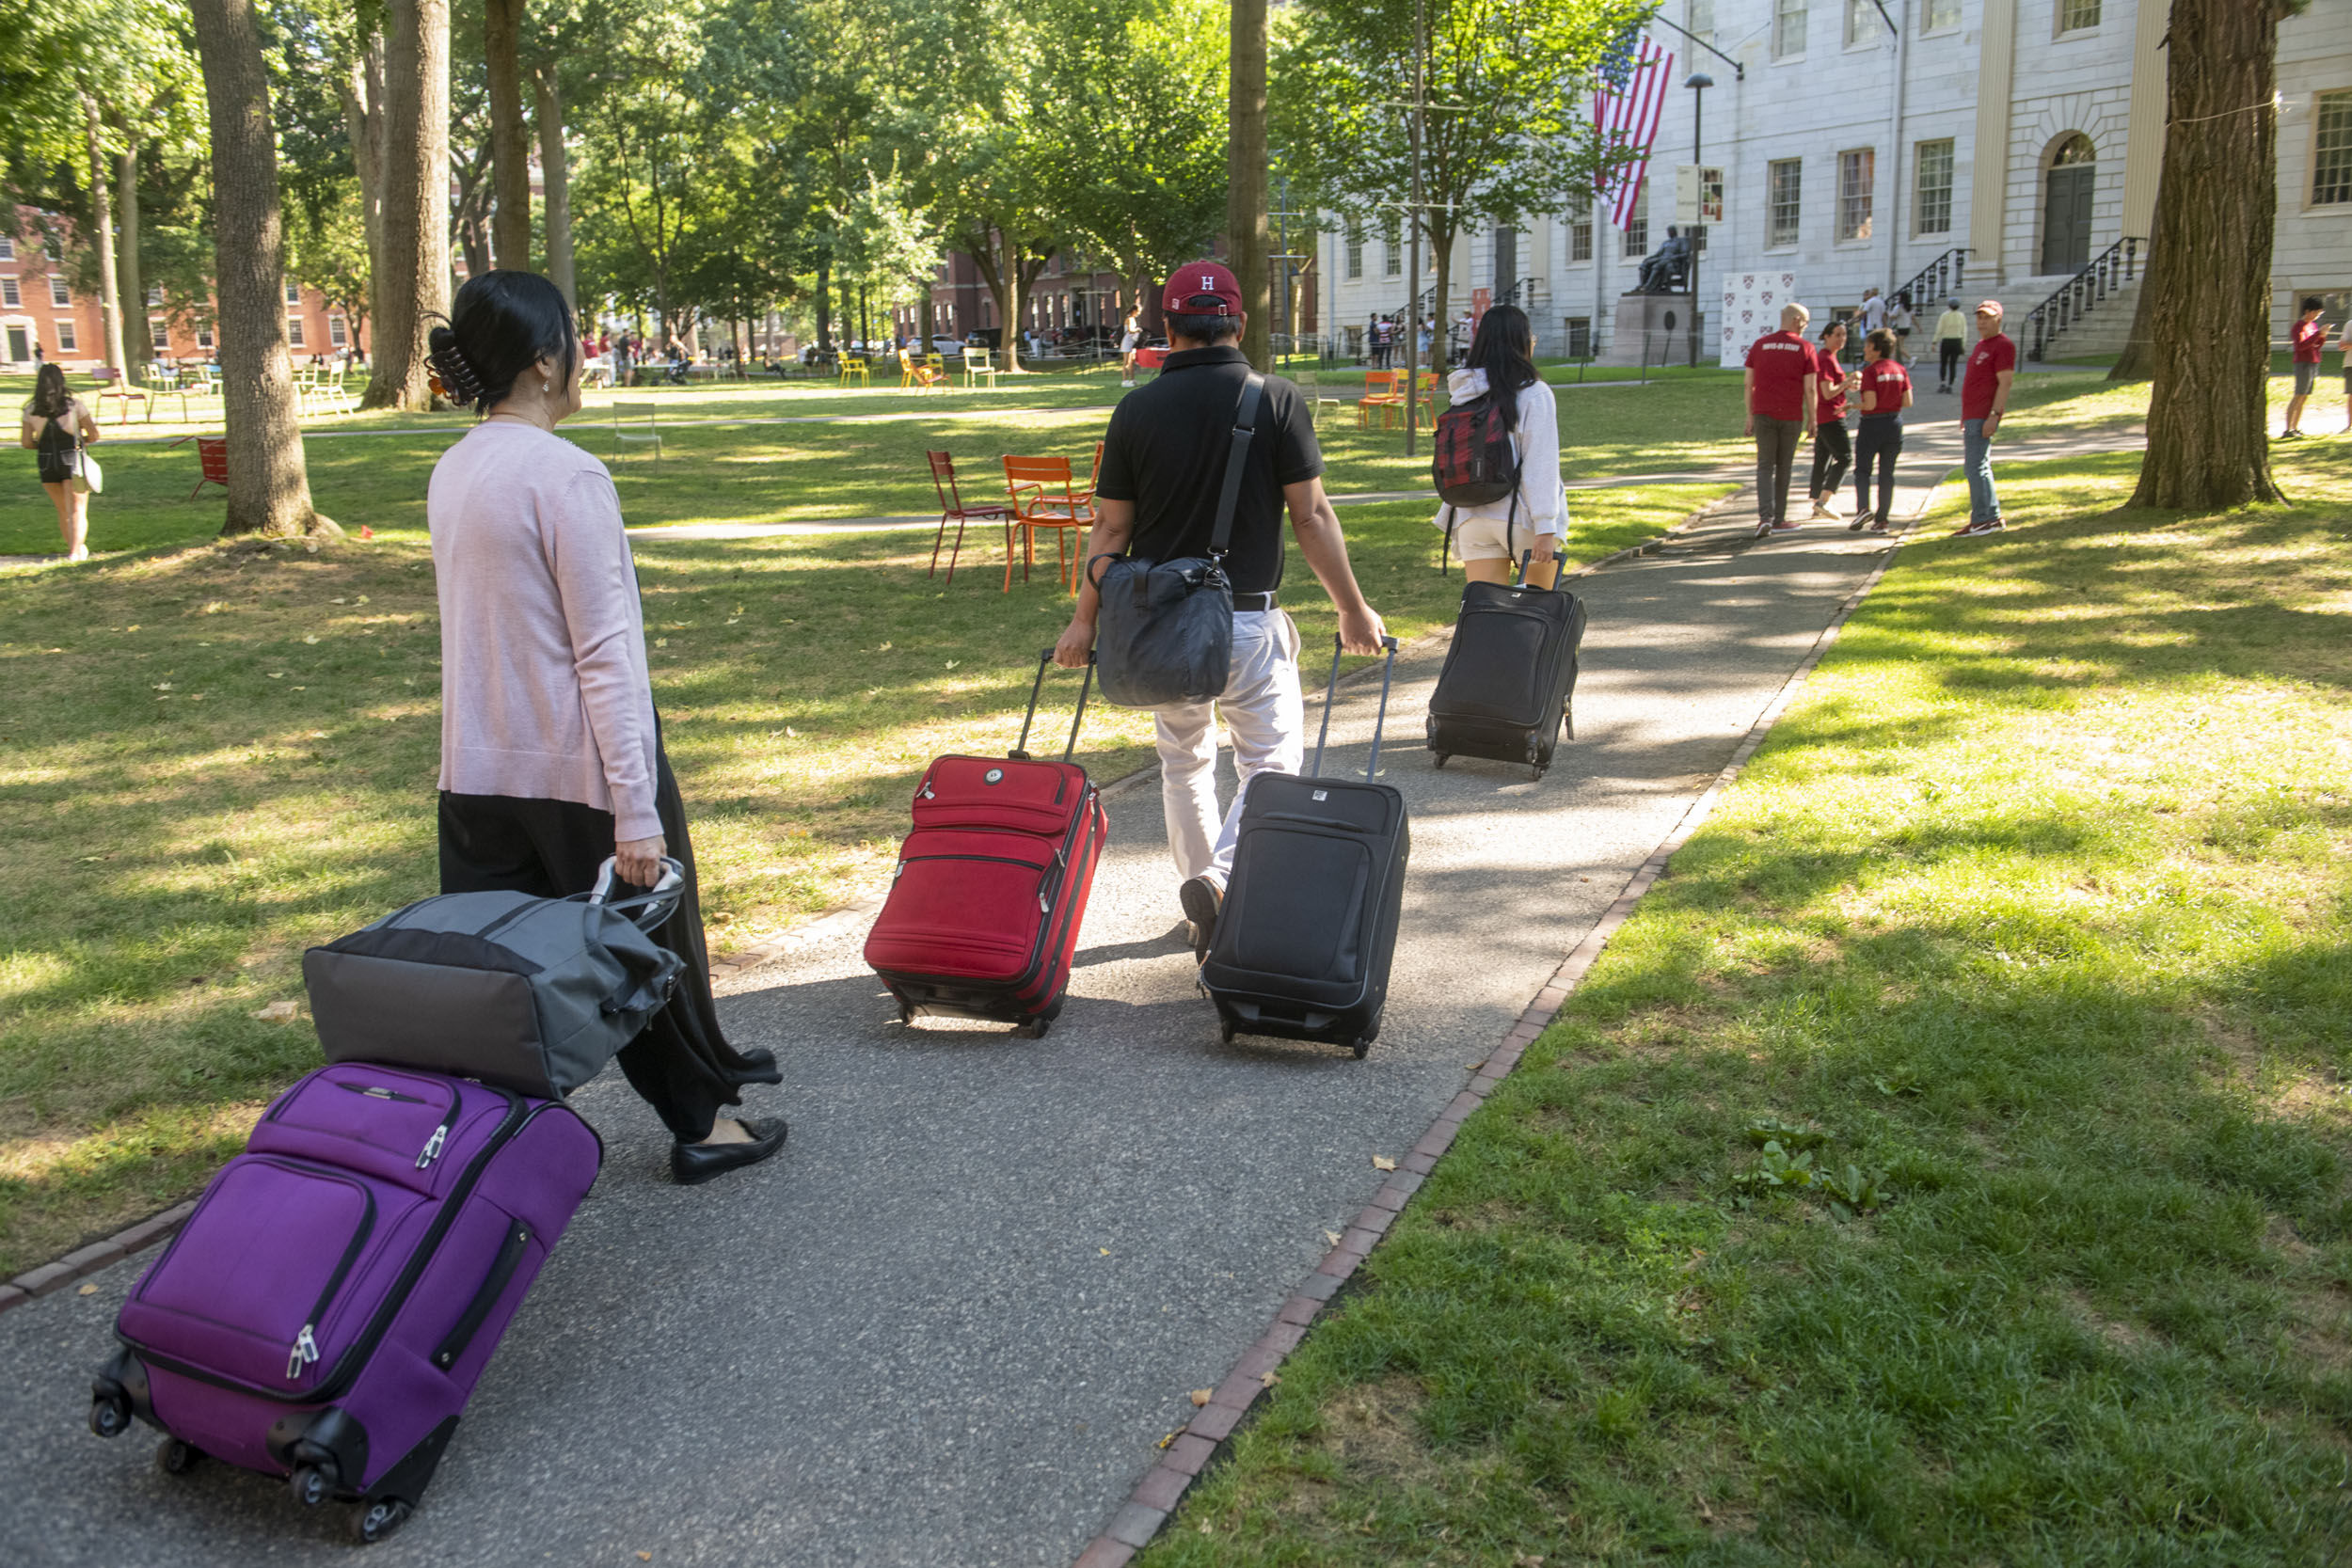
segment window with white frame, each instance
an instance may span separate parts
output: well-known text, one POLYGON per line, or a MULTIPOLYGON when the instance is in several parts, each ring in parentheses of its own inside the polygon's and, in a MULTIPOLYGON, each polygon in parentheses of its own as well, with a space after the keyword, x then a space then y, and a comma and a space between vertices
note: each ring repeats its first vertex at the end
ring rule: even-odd
POLYGON ((198 347, 201 350, 209 353, 215 349, 215 335, 212 327, 208 325, 199 327, 196 335, 198 347))
POLYGON ((1711 41, 1715 28, 1715 0, 1687 0, 1686 25, 1689 32, 1699 39, 1711 41))
POLYGON ((158 352, 168 352, 169 346, 167 323, 165 317, 157 316, 149 318, 149 324, 151 346, 158 352))
POLYGON ((2352 202, 2352 90, 2314 94, 2313 171, 2312 205, 2329 205, 2352 202))
POLYGON ((19 280, 15 277, 0 277, 0 305, 10 307, 19 307, 22 303, 19 280))
POLYGON ((1916 207, 1915 232, 1922 236, 1945 234, 1951 230, 1951 219, 1955 144, 1950 137, 1916 143, 1915 183, 1916 207))
POLYGON ((4 234, 0 234, 0 262, 10 262, 16 260, 14 243, 11 238, 4 234))
POLYGON ((1881 19, 1874 0, 1847 0, 1844 17, 1844 43, 1850 47, 1876 42, 1880 35, 1881 19))
POLYGON ((1594 260, 1594 229, 1593 216, 1590 206, 1570 212, 1568 227, 1569 247, 1568 260, 1572 262, 1588 262, 1594 260))
POLYGON ((1404 273, 1405 248, 1400 222, 1391 218, 1388 223, 1384 234, 1384 277, 1400 277, 1404 273))
POLYGON ((2058 31, 2062 33, 2095 28, 2100 24, 2102 6, 2101 0, 2058 0, 2058 31))
POLYGON ((1962 0, 1926 0, 1925 10, 1924 30, 1931 32, 1959 27, 1962 20, 1962 0))
MULTIPOLYGON (((345 318, 340 315, 332 315, 327 319, 329 346, 338 349, 343 348, 347 341, 347 329, 345 318)), ((1068 325, 1066 319, 1057 325, 1068 325)))
POLYGON ((75 324, 69 320, 59 319, 55 324, 56 341, 60 352, 70 353, 77 351, 77 336, 75 324))
POLYGON ((1772 160, 1768 168, 1768 246, 1786 246, 1797 245, 1801 236, 1802 159, 1772 160))
POLYGON ((1841 151, 1838 155, 1837 239, 1844 241, 1868 240, 1872 235, 1872 190, 1874 176, 1874 151, 1868 149, 1841 151))
POLYGON ((1805 47, 1808 0, 1773 0, 1772 37, 1772 53, 1775 59, 1803 56, 1805 47))
POLYGON ((63 277, 53 275, 50 280, 53 306, 65 307, 72 305, 71 287, 63 277))
POLYGON ((300 316, 289 316, 288 322, 289 344, 294 348, 305 348, 304 322, 300 316))
POLYGON ((1360 279, 1363 276, 1363 257, 1364 242, 1360 232, 1350 230, 1345 237, 1345 277, 1350 280, 1360 279))
POLYGON ((1648 230, 1649 183, 1645 181, 1636 200, 1630 219, 1623 231, 1622 256, 1628 260, 1645 257, 1650 248, 1648 230))
POLYGON ((289 306, 297 306, 302 302, 299 282, 290 279, 285 283, 284 292, 285 303, 289 306))

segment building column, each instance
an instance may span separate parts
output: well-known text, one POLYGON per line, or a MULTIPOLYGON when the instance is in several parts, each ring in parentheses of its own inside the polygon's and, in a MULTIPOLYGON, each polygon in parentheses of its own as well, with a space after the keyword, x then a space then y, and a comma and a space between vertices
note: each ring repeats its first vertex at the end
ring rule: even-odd
POLYGON ((2169 0, 2140 0, 2137 13, 2132 82, 2128 112, 2121 235, 2147 238, 2153 225, 2164 150, 2168 96, 2168 77, 2164 43, 2171 8, 2169 0))
POLYGON ((1989 267, 1995 286, 2006 281, 2005 229, 2010 125, 2013 82, 2017 0, 1985 0, 1980 30, 1980 55, 1977 85, 1978 109, 1974 141, 1969 235, 1971 268, 1989 267))

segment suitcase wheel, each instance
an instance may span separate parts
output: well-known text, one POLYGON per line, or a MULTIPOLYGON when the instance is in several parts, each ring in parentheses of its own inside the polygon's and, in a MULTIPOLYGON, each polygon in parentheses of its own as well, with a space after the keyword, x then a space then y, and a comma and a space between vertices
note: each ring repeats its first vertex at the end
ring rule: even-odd
POLYGON ((289 1486, 296 1501, 306 1507, 317 1507, 327 1501, 332 1496, 335 1489, 334 1480, 326 1469, 315 1464, 305 1463, 296 1466, 290 1475, 289 1486))
POLYGON ((1043 1038, 1051 1025, 1051 1019, 1039 1017, 1018 1026, 1012 1031, 1015 1037, 1037 1039, 1043 1038))
POLYGON ((94 1434, 108 1438, 119 1436, 128 1429, 133 1417, 127 1395, 118 1389, 94 1394, 88 1418, 89 1427, 94 1434))
POLYGON ((1434 765, 1435 769, 1443 769, 1450 758, 1450 753, 1438 752, 1435 754, 1434 765))
POLYGON ((413 1513, 411 1504, 403 1500, 388 1498, 364 1502, 354 1513, 352 1518, 352 1534, 360 1544, 371 1544, 383 1541, 398 1531, 413 1513))
POLYGON ((1367 1055, 1372 1040, 1368 1037, 1355 1041, 1351 1048, 1354 1057, 1359 1060, 1363 1060, 1367 1055))
POLYGON ((1235 1039, 1237 1031, 1235 1025, 1230 1022, 1226 1022, 1221 1024, 1220 1033, 1222 1042, 1229 1045, 1235 1039))
POLYGON ((902 1025, 911 1025, 914 1017, 914 1008, 910 1005, 902 1002, 899 1006, 899 1017, 902 1025))
POLYGON ((183 1476, 194 1469, 205 1457, 200 1449, 176 1437, 166 1437, 157 1447, 154 1457, 155 1465, 162 1473, 172 1476, 183 1476))

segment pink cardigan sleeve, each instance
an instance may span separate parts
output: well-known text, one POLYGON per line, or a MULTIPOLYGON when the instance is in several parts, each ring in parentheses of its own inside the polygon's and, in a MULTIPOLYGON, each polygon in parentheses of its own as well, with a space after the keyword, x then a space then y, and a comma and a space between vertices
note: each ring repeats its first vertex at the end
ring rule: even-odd
POLYGON ((660 834, 650 760, 657 750, 650 726, 650 691, 633 568, 616 495, 608 475, 580 473, 565 489, 559 506, 541 517, 544 544, 560 594, 586 717, 612 800, 616 838, 624 843, 660 834))

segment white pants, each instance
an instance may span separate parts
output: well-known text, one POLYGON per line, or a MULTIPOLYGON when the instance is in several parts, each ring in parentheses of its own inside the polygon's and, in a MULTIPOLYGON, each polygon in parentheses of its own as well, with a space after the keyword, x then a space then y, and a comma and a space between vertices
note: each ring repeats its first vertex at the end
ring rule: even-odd
POLYGON ((1172 857, 1183 879, 1207 875, 1222 887, 1230 877, 1243 801, 1250 780, 1260 772, 1298 773, 1303 760, 1303 705, 1297 663, 1299 635, 1287 613, 1279 610, 1235 612, 1230 676, 1224 695, 1213 703, 1166 705, 1154 709, 1157 751, 1162 768, 1165 820, 1172 857), (1240 783, 1231 808, 1219 816, 1215 771, 1217 749, 1215 717, 1219 709, 1232 737, 1240 783))

